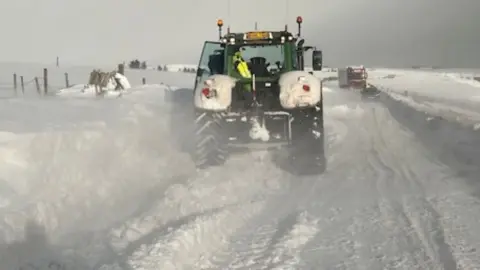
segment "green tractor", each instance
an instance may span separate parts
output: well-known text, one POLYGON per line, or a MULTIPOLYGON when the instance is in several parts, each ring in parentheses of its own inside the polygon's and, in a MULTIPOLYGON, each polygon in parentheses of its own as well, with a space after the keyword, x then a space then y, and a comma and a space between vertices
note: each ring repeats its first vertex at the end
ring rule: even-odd
POLYGON ((302 18, 297 17, 298 32, 297 37, 288 32, 286 25, 284 31, 256 31, 237 33, 222 34, 223 20, 218 21, 220 41, 205 41, 197 70, 194 89, 195 123, 195 147, 193 155, 197 168, 206 168, 224 163, 234 148, 260 149, 287 148, 288 164, 295 166, 298 172, 322 173, 326 167, 324 144, 323 99, 322 82, 310 72, 304 71, 304 53, 312 49, 312 65, 314 72, 322 69, 322 52, 310 46, 304 46, 305 40, 300 38, 302 18), (243 76, 237 67, 235 57, 239 52, 247 65, 251 75, 247 77, 243 76))

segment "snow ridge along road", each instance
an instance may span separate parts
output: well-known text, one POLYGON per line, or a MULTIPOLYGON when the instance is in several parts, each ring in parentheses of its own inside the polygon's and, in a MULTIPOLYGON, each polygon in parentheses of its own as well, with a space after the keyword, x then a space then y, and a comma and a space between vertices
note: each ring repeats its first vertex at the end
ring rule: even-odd
MULTIPOLYGON (((1 123, 3 130, 0 144, 3 163, 0 167, 0 233, 0 261, 9 269, 84 269, 363 269, 480 269, 480 233, 477 229, 480 219, 477 178, 480 158, 474 150, 479 148, 478 135, 440 119, 429 121, 429 116, 385 95, 378 100, 366 102, 356 93, 337 89, 333 83, 326 83, 325 112, 329 165, 326 174, 315 177, 299 177, 290 174, 279 165, 277 153, 255 152, 235 154, 224 166, 196 172, 187 153, 191 139, 189 131, 191 90, 181 88, 165 103, 163 86, 134 87, 131 94, 113 100, 48 99, 44 100, 3 99, 1 109, 13 117, 1 123), (35 110, 36 119, 27 124, 28 117, 18 112, 35 110)), ((190 80, 187 76, 180 83, 190 80)))

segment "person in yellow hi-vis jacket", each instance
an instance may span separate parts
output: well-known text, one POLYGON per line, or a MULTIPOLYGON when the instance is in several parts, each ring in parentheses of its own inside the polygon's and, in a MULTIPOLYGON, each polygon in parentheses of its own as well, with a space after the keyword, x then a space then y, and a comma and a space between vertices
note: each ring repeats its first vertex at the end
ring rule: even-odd
MULTIPOLYGON (((238 73, 244 78, 248 78, 248 79, 252 78, 251 72, 250 71, 248 65, 243 58, 240 50, 239 50, 234 53, 233 58, 233 66, 238 73)), ((243 83, 244 96, 246 100, 251 101, 253 97, 252 94, 252 88, 250 83, 245 83, 244 85, 243 83)))
POLYGON ((234 53, 233 58, 233 65, 240 75, 245 78, 251 78, 252 76, 247 64, 243 58, 240 51, 238 51, 234 53))

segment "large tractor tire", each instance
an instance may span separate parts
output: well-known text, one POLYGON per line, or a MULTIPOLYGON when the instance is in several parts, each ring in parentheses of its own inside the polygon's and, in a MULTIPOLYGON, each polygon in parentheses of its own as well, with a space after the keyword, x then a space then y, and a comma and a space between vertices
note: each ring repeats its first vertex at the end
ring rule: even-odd
POLYGON ((325 153, 325 139, 323 117, 323 108, 319 111, 313 111, 303 116, 298 115, 292 124, 292 142, 290 150, 290 163, 295 174, 302 175, 308 175, 321 174, 325 172, 327 165, 327 161, 325 153))
POLYGON ((195 163, 197 168, 202 169, 209 168, 207 167, 222 165, 228 157, 227 144, 227 139, 222 131, 222 129, 224 122, 224 118, 221 113, 197 112, 195 122, 195 147, 193 155, 195 163))

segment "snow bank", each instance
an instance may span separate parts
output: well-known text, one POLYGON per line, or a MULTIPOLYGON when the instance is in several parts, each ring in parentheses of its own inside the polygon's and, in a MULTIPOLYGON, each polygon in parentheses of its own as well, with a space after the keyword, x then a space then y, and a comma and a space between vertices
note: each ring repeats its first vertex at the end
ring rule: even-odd
POLYGON ((406 91, 432 97, 465 101, 472 100, 472 97, 480 95, 480 90, 477 86, 477 82, 471 77, 469 78, 460 74, 435 72, 431 71, 404 70, 386 69, 376 69, 373 71, 369 71, 369 81, 374 85, 383 87, 395 91, 403 92, 406 91), (394 75, 393 77, 389 77, 386 75, 394 75))
POLYGON ((394 98, 418 109, 424 110, 430 114, 436 115, 472 126, 477 126, 480 122, 480 84, 474 80, 475 74, 455 73, 448 73, 432 71, 405 70, 385 69, 378 69, 369 73, 375 75, 369 77, 369 81, 380 89, 389 94, 394 98))
POLYGON ((135 92, 118 102, 110 102, 106 100, 70 99, 0 100, 0 149, 0 214, 0 260, 6 269, 21 269, 29 264, 36 269, 40 267, 57 264, 61 266, 67 264, 75 267, 66 269, 98 269, 95 265, 111 256, 109 228, 130 219, 134 215, 146 210, 173 178, 189 173, 189 166, 183 163, 189 157, 175 151, 170 142, 173 138, 169 131, 168 118, 158 117, 167 114, 165 106, 159 106, 163 99, 163 89, 151 88, 135 92), (152 192, 156 196, 150 197, 144 195, 152 192), (176 164, 183 164, 177 171, 176 164))
POLYGON ((474 108, 462 107, 461 105, 451 104, 430 98, 411 96, 406 96, 391 92, 389 93, 392 98, 396 100, 404 103, 420 111, 424 111, 430 115, 439 116, 447 120, 459 122, 463 124, 471 127, 475 130, 480 129, 480 108, 474 108))
POLYGON ((442 75, 454 81, 459 83, 464 84, 475 87, 475 88, 479 88, 478 91, 480 91, 480 75, 477 73, 457 73, 445 72, 447 73, 442 73, 442 75))

